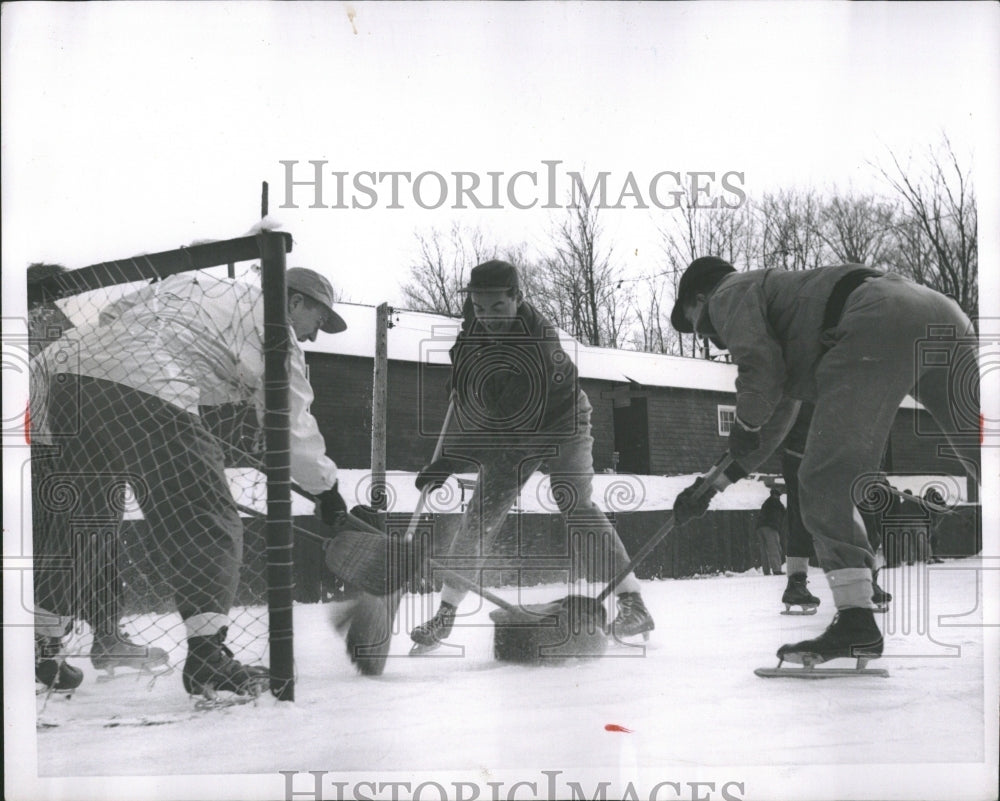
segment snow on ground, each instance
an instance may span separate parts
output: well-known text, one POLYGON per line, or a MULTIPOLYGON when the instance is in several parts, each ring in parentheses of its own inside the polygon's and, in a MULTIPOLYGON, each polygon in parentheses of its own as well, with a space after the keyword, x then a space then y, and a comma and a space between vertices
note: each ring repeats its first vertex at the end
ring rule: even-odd
MULTIPOLYGON (((671 476, 655 476, 600 473, 593 477, 593 499, 606 512, 670 509, 677 495, 692 483, 698 474, 671 476)), ((770 492, 761 479, 749 478, 736 483, 714 497, 709 508, 713 510, 759 509, 770 492)), ((891 475, 889 479, 891 484, 901 490, 910 489, 919 496, 928 485, 937 488, 949 505, 966 500, 966 481, 951 476, 891 475)), ((411 513, 416 507, 420 495, 413 485, 415 472, 387 471, 389 512, 411 513)), ((558 513, 550 493, 548 476, 535 472, 522 490, 519 501, 521 511, 528 513, 558 513)), ((265 486, 261 476, 253 470, 229 470, 235 498, 241 503, 264 511, 265 486)), ((371 474, 368 470, 347 469, 339 471, 339 489, 349 506, 367 503, 370 498, 371 474)), ((464 497, 457 479, 475 480, 474 473, 451 478, 428 502, 428 510, 437 513, 458 512, 464 497)), ((313 504, 293 492, 293 515, 312 514, 313 504)), ((464 500, 468 500, 469 494, 466 490, 464 500)))
MULTIPOLYGON (((607 798, 621 798, 630 782, 637 798, 649 798, 658 782, 678 782, 678 792, 663 784, 653 798, 724 798, 750 799, 988 797, 995 792, 996 666, 996 598, 982 598, 980 579, 996 560, 972 558, 883 570, 882 583, 897 599, 883 619, 889 679, 856 677, 823 681, 771 680, 754 677, 753 668, 775 666, 778 645, 818 634, 833 615, 831 597, 819 572, 813 571, 811 587, 823 602, 814 618, 778 615, 784 578, 756 574, 643 582, 644 597, 658 625, 647 648, 613 647, 605 657, 540 668, 502 664, 492 659, 489 605, 467 598, 446 655, 409 658, 407 630, 434 612, 436 597, 405 596, 385 675, 370 679, 355 674, 336 635, 329 628, 324 604, 295 607, 296 703, 284 705, 267 696, 254 705, 197 713, 182 690, 179 671, 151 685, 128 679, 99 684, 86 660, 76 660, 88 677, 72 699, 51 698, 38 713, 37 770, 51 792, 66 798, 287 798, 291 788, 302 798, 394 797, 360 781, 428 782, 419 797, 534 798, 574 797, 573 780, 589 799, 605 781, 607 798), (320 796, 308 771, 326 771, 320 796), (712 788, 689 789, 692 782, 713 782, 712 788), (631 733, 606 730, 609 724, 628 728, 631 733), (338 796, 333 780, 348 782, 338 796)), ((561 597, 566 587, 499 590, 505 598, 530 602, 561 597)))

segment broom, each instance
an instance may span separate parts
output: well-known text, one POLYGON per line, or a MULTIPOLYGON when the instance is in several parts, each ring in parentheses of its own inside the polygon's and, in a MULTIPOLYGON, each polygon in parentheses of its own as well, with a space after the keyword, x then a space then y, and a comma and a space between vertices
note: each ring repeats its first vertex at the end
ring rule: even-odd
MULTIPOLYGON (((596 598, 572 595, 551 603, 511 609, 495 609, 490 615, 495 624, 494 641, 494 655, 497 660, 519 663, 535 663, 552 659, 561 660, 573 656, 594 656, 602 654, 607 646, 607 620, 604 602, 619 584, 674 528, 674 517, 671 511, 664 523, 644 544, 629 562, 617 572, 596 598)), ((704 482, 694 495, 700 498, 733 461, 728 453, 704 477, 704 482)))
MULTIPOLYGON (((590 657, 602 654, 607 648, 607 620, 604 602, 619 584, 674 528, 674 515, 669 512, 666 521, 644 544, 629 562, 618 571, 596 598, 572 594, 548 603, 521 605, 511 604, 472 581, 431 559, 426 562, 435 574, 476 594, 498 607, 489 614, 494 623, 494 656, 499 661, 527 664, 556 664, 572 657, 590 657)), ((378 558, 378 554, 394 552, 390 545, 378 542, 379 536, 388 542, 389 537, 376 529, 359 530, 353 522, 352 529, 334 539, 329 547, 334 554, 343 552, 352 562, 378 558), (358 553, 366 555, 358 560, 358 553)), ((388 607, 388 611, 376 614, 363 605, 350 624, 364 631, 353 640, 354 644, 376 642, 388 651, 388 633, 386 629, 384 644, 379 638, 383 631, 381 621, 394 619, 400 593, 397 589, 392 601, 388 597, 371 600, 368 605, 376 610, 388 607)), ((705 476, 701 488, 694 493, 699 498, 731 464, 732 460, 728 453, 705 476)), ((385 662, 385 655, 375 666, 378 672, 366 673, 369 663, 364 660, 365 651, 351 657, 360 671, 369 675, 381 673, 385 662)), ((415 530, 415 522, 422 510, 424 492, 407 533, 415 530)), ((409 564, 409 554, 397 552, 399 561, 409 564)))
MULTIPOLYGON (((404 585, 412 570, 412 539, 430 491, 429 486, 424 486, 402 541, 392 538, 372 526, 363 532, 352 530, 334 538, 326 550, 327 564, 340 575, 347 573, 363 577, 370 584, 380 574, 385 577, 385 593, 379 594, 363 591, 352 605, 332 610, 331 623, 338 632, 344 633, 349 658, 362 675, 374 676, 383 674, 391 643, 392 629, 401 601, 404 585)), ((446 434, 454 412, 455 401, 454 392, 450 396, 445 418, 435 447, 432 462, 440 458, 446 434)))

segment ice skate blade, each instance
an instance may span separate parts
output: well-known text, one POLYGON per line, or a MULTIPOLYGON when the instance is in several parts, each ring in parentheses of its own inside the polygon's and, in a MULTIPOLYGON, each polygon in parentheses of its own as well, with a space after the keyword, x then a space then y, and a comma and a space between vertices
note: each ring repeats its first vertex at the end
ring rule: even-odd
POLYGON ((780 612, 781 615, 802 616, 809 616, 817 614, 818 607, 816 606, 790 605, 786 604, 786 609, 780 612), (798 606, 801 608, 795 609, 791 608, 794 606, 798 606))
POLYGON ((887 678, 890 674, 884 669, 866 668, 869 660, 877 657, 873 655, 856 657, 856 666, 852 668, 817 668, 816 664, 821 664, 825 661, 813 654, 791 654, 783 659, 779 658, 778 666, 772 669, 760 668, 755 670, 755 675, 766 678, 776 678, 781 677, 810 679, 833 678, 840 678, 852 676, 871 676, 887 678), (786 660, 794 664, 801 664, 801 667, 788 668, 782 667, 786 660), (798 658, 789 658, 793 656, 798 658))
POLYGON ((630 634, 611 632, 611 641, 625 645, 636 645, 649 642, 651 630, 647 630, 630 634))
POLYGON ((36 683, 36 697, 42 696, 46 696, 50 697, 55 696, 61 697, 69 700, 78 688, 68 689, 61 689, 51 688, 39 683, 36 683))
POLYGON ((221 709, 249 704, 256 704, 260 696, 260 693, 250 693, 243 695, 229 694, 224 696, 217 694, 197 699, 194 704, 194 708, 199 711, 205 711, 221 709))
POLYGON ((147 678, 151 683, 160 677, 172 674, 174 670, 172 665, 159 663, 153 666, 142 666, 137 668, 133 665, 119 665, 118 668, 125 668, 125 672, 116 672, 115 666, 108 666, 96 677, 96 682, 101 684, 124 679, 132 679, 138 682, 147 678))
POLYGON ((151 658, 136 656, 131 657, 123 656, 114 657, 110 656, 91 657, 91 664, 95 670, 112 671, 117 668, 140 669, 153 669, 169 664, 169 655, 164 653, 159 658, 151 658))
POLYGON ((889 678, 889 673, 886 669, 863 668, 812 668, 803 666, 796 668, 759 668, 754 671, 755 675, 765 678, 780 678, 817 679, 840 678, 861 676, 866 677, 876 677, 889 678))
POLYGON ((429 654, 440 650, 443 644, 440 641, 435 643, 429 644, 414 643, 409 652, 409 656, 414 657, 429 654))
POLYGON ((261 677, 248 682, 245 693, 238 693, 226 690, 218 690, 212 685, 201 685, 199 689, 200 695, 192 694, 195 709, 203 711, 244 705, 250 703, 256 703, 259 698, 269 687, 269 678, 261 677))

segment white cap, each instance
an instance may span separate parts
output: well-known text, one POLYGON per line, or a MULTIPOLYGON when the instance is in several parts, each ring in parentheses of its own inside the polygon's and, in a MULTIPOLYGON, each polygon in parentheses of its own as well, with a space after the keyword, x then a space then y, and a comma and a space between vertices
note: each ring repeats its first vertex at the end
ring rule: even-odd
POLYGON ((328 313, 321 330, 327 333, 338 333, 346 330, 348 324, 331 308, 334 301, 334 292, 331 284, 326 277, 311 269, 299 267, 294 267, 286 270, 286 287, 289 292, 293 291, 308 297, 324 306, 328 313))

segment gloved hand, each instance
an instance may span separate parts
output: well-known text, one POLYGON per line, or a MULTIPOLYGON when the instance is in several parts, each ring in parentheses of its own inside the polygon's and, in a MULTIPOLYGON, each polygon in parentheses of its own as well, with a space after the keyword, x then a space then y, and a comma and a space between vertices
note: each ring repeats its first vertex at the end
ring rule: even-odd
POLYGON ((696 492, 705 484, 705 479, 699 476, 691 486, 683 490, 674 501, 673 511, 675 525, 683 525, 693 519, 702 516, 706 513, 711 500, 717 493, 717 490, 709 486, 698 497, 694 497, 696 492))
POLYGON ((729 436, 729 452, 736 461, 749 455, 758 449, 760 445, 760 428, 752 429, 746 426, 737 415, 731 428, 729 436))
POLYGON ((422 491, 425 487, 429 487, 429 491, 433 491, 441 487, 451 475, 462 470, 464 466, 462 461, 446 457, 441 457, 422 468, 415 480, 415 485, 417 489, 422 491))
POLYGON ((347 508, 346 503, 338 491, 338 485, 336 482, 332 488, 316 496, 316 504, 315 513, 326 525, 333 525, 337 522, 339 514, 347 512, 347 508))

